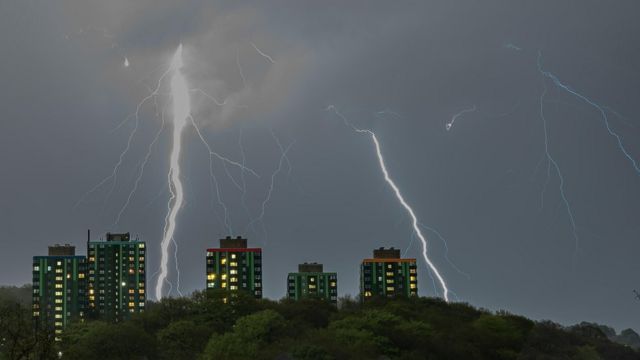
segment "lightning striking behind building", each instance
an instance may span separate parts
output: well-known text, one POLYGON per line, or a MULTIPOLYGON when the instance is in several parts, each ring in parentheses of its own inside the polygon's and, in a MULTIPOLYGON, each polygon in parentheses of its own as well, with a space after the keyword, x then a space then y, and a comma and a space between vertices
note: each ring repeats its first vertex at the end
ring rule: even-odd
POLYGON ((356 132, 370 135, 374 144, 379 164, 385 180, 393 191, 398 201, 407 212, 411 220, 414 233, 420 240, 422 244, 422 255, 424 260, 428 266, 430 271, 434 274, 443 290, 443 297, 445 301, 449 302, 449 290, 444 279, 436 267, 432 262, 428 256, 427 249, 428 244, 426 238, 422 232, 419 221, 412 207, 407 203, 398 187, 390 176, 386 166, 379 141, 376 135, 373 131, 366 129, 360 129, 351 124, 332 104, 325 110, 332 111, 344 121, 345 125, 349 126, 356 132))
POLYGON ((191 114, 189 90, 185 79, 181 72, 183 66, 182 51, 182 45, 181 43, 173 57, 170 68, 172 72, 170 85, 173 108, 173 127, 172 146, 170 158, 170 167, 168 175, 169 189, 171 194, 168 205, 169 211, 165 221, 163 237, 161 244, 161 257, 160 272, 157 282, 155 291, 156 299, 161 299, 163 286, 167 278, 168 270, 169 246, 173 239, 176 228, 176 224, 177 216, 184 202, 184 193, 181 178, 180 155, 181 157, 183 131, 191 114))

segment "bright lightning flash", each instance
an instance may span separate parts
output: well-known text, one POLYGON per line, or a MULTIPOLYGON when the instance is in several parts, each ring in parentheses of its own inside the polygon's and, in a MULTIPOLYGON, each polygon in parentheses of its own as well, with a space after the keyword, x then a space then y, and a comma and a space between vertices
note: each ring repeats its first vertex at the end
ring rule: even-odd
POLYGON ((370 135, 374 143, 377 157, 386 182, 392 189, 397 199, 410 216, 414 233, 420 240, 422 244, 422 255, 429 268, 433 273, 435 275, 443 290, 443 297, 445 301, 449 302, 449 290, 445 281, 438 270, 428 257, 427 250, 427 241, 421 230, 419 222, 411 206, 407 203, 398 187, 389 175, 381 150, 380 144, 376 135, 373 131, 366 129, 360 129, 351 124, 333 105, 329 105, 326 110, 331 110, 343 120, 347 126, 351 127, 356 132, 370 135))
POLYGON ((167 277, 168 269, 168 248, 173 239, 176 227, 176 219, 184 201, 184 197, 183 186, 180 177, 181 173, 180 162, 179 163, 182 147, 182 137, 183 131, 187 124, 187 119, 191 116, 189 90, 185 79, 181 72, 183 66, 182 53, 182 45, 181 43, 173 57, 170 68, 172 75, 170 85, 173 102, 173 140, 170 158, 170 167, 168 175, 169 187, 171 195, 169 201, 169 212, 166 218, 163 237, 161 244, 161 261, 160 272, 156 286, 155 296, 158 300, 162 298, 162 289, 167 277))

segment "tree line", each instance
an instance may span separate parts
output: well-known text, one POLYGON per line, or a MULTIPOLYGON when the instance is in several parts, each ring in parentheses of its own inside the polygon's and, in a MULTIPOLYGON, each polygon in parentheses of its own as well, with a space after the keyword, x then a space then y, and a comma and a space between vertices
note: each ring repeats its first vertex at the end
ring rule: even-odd
POLYGON ((232 297, 226 292, 197 292, 188 297, 163 299, 159 302, 149 302, 146 311, 125 322, 111 323, 89 320, 72 324, 65 329, 61 342, 53 342, 53 334, 45 328, 34 329, 29 304, 15 297, 0 296, 0 359, 109 359, 318 359, 532 359, 640 359, 640 354, 634 348, 610 341, 604 328, 599 325, 584 323, 569 328, 547 321, 537 322, 504 311, 492 312, 461 303, 447 303, 434 298, 376 299, 364 303, 348 297, 340 299, 337 307, 321 300, 258 300, 240 293, 232 297))

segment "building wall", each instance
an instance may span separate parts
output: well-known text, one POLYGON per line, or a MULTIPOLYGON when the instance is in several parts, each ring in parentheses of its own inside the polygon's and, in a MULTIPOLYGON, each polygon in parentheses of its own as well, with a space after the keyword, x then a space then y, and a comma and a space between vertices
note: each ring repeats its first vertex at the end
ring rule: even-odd
POLYGON ((261 249, 255 248, 225 249, 208 249, 206 259, 206 289, 217 289, 233 291, 241 290, 246 291, 256 298, 262 298, 262 254, 261 249))
POLYGON ((119 321, 129 318, 131 314, 144 311, 146 299, 146 248, 144 242, 136 241, 89 241, 88 246, 88 299, 89 309, 92 317, 108 321, 119 321))
POLYGON ((418 295, 417 280, 417 268, 415 259, 365 259, 361 265, 361 296, 363 300, 378 296, 383 297, 394 297, 399 296, 406 297, 418 295))
POLYGON ((337 303, 337 273, 319 272, 299 272, 297 273, 289 273, 287 280, 287 297, 291 299, 298 300, 304 298, 315 298, 324 299, 335 304, 337 303))
POLYGON ((53 327, 57 338, 62 331, 70 322, 80 320, 84 318, 87 306, 86 285, 87 277, 85 256, 34 256, 32 267, 33 280, 32 285, 32 298, 33 316, 37 328, 42 326, 53 327))

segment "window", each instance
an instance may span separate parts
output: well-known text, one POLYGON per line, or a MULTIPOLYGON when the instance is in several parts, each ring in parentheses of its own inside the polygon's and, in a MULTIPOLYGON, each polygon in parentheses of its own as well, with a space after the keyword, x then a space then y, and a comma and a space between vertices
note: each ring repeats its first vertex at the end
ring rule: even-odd
POLYGON ((38 267, 37 265, 33 267, 33 271, 39 271, 39 265, 38 267))
POLYGON ((211 274, 207 274, 207 280, 215 280, 216 276, 216 274, 210 273, 211 274))
POLYGON ((83 279, 85 278, 85 274, 83 273, 79 273, 78 276, 79 279, 83 279))
POLYGON ((236 259, 236 254, 231 254, 231 259, 236 259))

